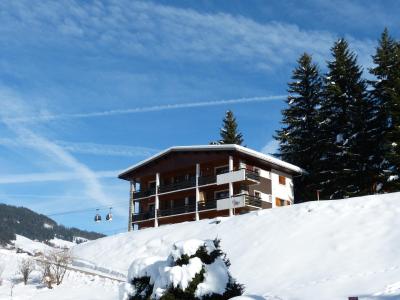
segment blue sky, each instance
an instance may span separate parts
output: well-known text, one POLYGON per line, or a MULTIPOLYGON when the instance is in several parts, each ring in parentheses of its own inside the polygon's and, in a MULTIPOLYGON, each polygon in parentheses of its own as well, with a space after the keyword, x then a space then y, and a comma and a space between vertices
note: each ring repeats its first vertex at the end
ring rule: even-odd
POLYGON ((287 83, 298 56, 305 51, 311 53, 323 70, 334 39, 346 37, 365 69, 371 66, 371 58, 377 39, 386 25, 397 39, 400 34, 400 3, 396 1, 160 1, 56 1, 6 1, 0 3, 0 202, 28 207, 42 213, 50 214, 89 208, 114 206, 115 217, 112 223, 93 224, 94 209, 87 212, 55 215, 54 219, 66 225, 109 233, 123 231, 127 224, 128 183, 115 178, 119 171, 171 145, 205 144, 218 138, 221 119, 228 108, 234 111, 248 147, 267 152, 276 149, 272 136, 279 127, 287 83))

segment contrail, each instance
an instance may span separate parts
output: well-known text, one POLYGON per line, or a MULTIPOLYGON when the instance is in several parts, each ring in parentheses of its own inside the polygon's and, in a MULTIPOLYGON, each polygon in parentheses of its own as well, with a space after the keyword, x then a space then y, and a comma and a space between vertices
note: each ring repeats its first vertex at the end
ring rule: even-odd
POLYGON ((148 106, 125 109, 103 111, 83 113, 67 114, 50 114, 22 117, 10 118, 6 121, 13 122, 25 122, 48 121, 61 119, 82 118, 89 118, 109 116, 128 114, 141 113, 160 111, 190 108, 214 106, 255 102, 264 102, 268 101, 285 99, 287 95, 276 95, 274 96, 266 96, 221 100, 197 102, 183 103, 148 106))

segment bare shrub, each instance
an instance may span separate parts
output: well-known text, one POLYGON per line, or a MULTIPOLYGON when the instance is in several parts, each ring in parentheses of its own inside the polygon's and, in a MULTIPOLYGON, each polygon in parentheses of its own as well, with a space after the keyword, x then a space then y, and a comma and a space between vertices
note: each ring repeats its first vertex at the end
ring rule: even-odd
POLYGON ((68 250, 53 250, 43 255, 41 260, 42 270, 42 281, 46 284, 48 288, 52 288, 52 284, 60 285, 62 282, 66 273, 68 266, 72 261, 72 258, 68 250))
POLYGON ((5 262, 0 259, 0 287, 2 284, 2 274, 5 268, 5 262))
POLYGON ((18 273, 22 275, 25 286, 26 285, 28 281, 30 275, 35 268, 35 264, 33 260, 29 258, 27 258, 21 260, 18 265, 18 273))

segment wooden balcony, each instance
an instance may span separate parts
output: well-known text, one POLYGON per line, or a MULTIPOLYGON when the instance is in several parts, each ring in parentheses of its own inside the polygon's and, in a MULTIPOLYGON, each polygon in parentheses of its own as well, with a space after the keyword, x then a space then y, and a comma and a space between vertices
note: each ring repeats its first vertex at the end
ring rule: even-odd
POLYGON ((235 208, 250 207, 258 209, 262 209, 263 207, 263 203, 267 202, 258 197, 246 194, 239 194, 231 197, 219 199, 217 201, 217 205, 216 209, 219 210, 223 210, 235 208))
POLYGON ((217 185, 219 185, 236 182, 242 182, 249 185, 259 183, 260 179, 260 175, 257 172, 243 168, 239 169, 238 169, 228 172, 222 173, 217 175, 217 185))
MULTIPOLYGON (((172 192, 186 189, 195 188, 196 186, 196 179, 194 178, 190 178, 190 179, 175 183, 171 184, 164 185, 160 185, 158 191, 159 194, 164 194, 172 192)), ((151 188, 146 190, 134 192, 133 195, 133 199, 137 199, 144 198, 152 196, 154 196, 156 191, 155 188, 151 188)), ((216 184, 216 176, 201 176, 203 177, 199 177, 199 187, 212 184, 216 184)))
MULTIPOLYGON (((196 207, 194 203, 187 205, 176 207, 165 209, 159 209, 157 212, 157 217, 160 218, 164 217, 175 216, 190 213, 196 213, 196 207)), ((155 215, 154 211, 145 211, 145 212, 133 214, 133 219, 132 217, 133 222, 137 222, 149 220, 154 219, 155 215)), ((198 212, 209 210, 216 210, 216 200, 209 200, 203 203, 198 203, 198 212)))
MULTIPOLYGON (((217 206, 217 201, 225 201, 229 200, 235 203, 234 208, 246 207, 258 209, 263 209, 263 200, 257 197, 245 194, 239 194, 241 195, 236 195, 231 198, 217 199, 210 200, 203 202, 198 202, 198 212, 206 211, 211 210, 220 210, 217 206)), ((165 209, 159 209, 157 212, 157 217, 160 218, 169 217, 193 213, 197 212, 195 204, 190 204, 188 205, 181 206, 165 209)), ((155 219, 155 215, 154 211, 147 211, 135 214, 134 214, 132 218, 133 222, 138 222, 155 219)))

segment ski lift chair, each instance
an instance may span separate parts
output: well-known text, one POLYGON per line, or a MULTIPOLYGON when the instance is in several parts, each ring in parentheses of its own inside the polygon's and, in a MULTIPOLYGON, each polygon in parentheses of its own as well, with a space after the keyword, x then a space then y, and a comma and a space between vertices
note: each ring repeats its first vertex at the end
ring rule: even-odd
POLYGON ((108 221, 112 221, 113 216, 112 218, 112 211, 111 213, 112 208, 110 206, 110 209, 107 215, 106 216, 106 220, 108 221))
POLYGON ((101 215, 99 213, 99 209, 96 209, 96 214, 94 218, 94 221, 97 223, 101 222, 101 215))

